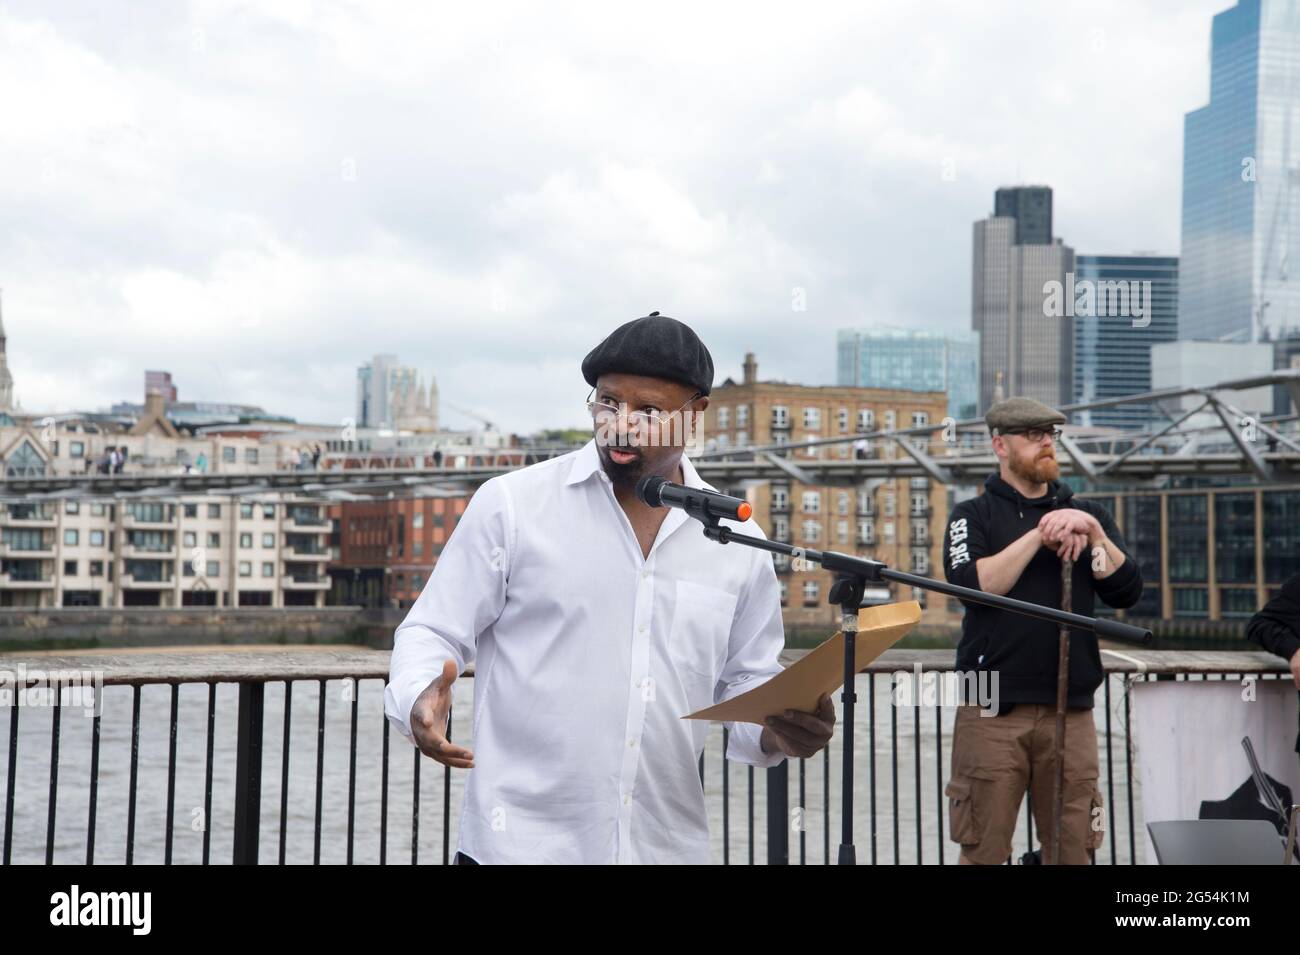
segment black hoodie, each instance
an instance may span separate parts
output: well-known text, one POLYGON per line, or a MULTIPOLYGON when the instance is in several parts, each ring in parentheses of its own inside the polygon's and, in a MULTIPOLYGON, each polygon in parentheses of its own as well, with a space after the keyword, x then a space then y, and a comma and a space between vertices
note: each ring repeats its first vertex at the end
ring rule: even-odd
MULTIPOLYGON (((1072 488, 1057 481, 1049 482, 1044 497, 1028 500, 996 473, 986 480, 984 494, 955 505, 948 522, 944 544, 944 569, 948 582, 979 590, 976 560, 997 554, 1032 529, 1051 510, 1070 507, 1090 514, 1099 521, 1108 538, 1125 554, 1125 561, 1110 577, 1094 579, 1086 551, 1074 565, 1072 584, 1073 612, 1093 617, 1095 596, 1113 608, 1129 608, 1141 597, 1142 575, 1108 511, 1090 500, 1074 500, 1072 488)), ((960 671, 996 671, 1001 703, 1056 703, 1059 628, 1056 624, 965 601, 966 610, 956 663, 960 671)), ((1068 699, 1070 708, 1092 708, 1096 690, 1105 678, 1095 634, 1071 628, 1068 699)), ((1041 547, 1006 596, 1058 609, 1062 599, 1060 560, 1052 549, 1041 547)))

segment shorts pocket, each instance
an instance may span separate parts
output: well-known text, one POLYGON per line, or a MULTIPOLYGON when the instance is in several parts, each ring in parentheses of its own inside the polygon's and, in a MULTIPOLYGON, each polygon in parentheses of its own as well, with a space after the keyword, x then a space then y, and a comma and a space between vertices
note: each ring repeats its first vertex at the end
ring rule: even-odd
POLYGON ((976 811, 971 780, 967 777, 959 776, 951 779, 944 792, 949 801, 949 821, 952 841, 965 845, 977 845, 981 840, 981 827, 976 811))
POLYGON ((1089 831, 1086 843, 1089 850, 1096 850, 1101 848, 1105 840, 1107 823, 1101 790, 1095 782, 1092 788, 1092 793, 1089 814, 1089 831))

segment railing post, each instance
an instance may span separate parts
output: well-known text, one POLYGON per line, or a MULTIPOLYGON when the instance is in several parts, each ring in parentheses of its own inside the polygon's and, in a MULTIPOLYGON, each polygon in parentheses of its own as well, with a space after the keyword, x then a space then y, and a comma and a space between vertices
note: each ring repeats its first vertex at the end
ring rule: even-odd
POLYGON ((785 759, 776 765, 767 769, 767 864, 772 865, 789 865, 789 830, 788 785, 789 759, 785 759))
POLYGON ((236 780, 234 816, 233 864, 255 865, 258 861, 264 707, 264 683, 258 682, 240 682, 237 724, 236 780))

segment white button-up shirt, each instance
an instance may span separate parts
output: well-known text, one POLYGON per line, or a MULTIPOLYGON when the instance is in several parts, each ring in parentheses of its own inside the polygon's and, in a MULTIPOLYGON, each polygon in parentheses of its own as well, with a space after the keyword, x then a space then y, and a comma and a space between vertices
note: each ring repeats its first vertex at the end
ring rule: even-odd
MULTIPOLYGON (((770 554, 740 544, 722 545, 703 536, 701 524, 677 508, 670 509, 646 558, 604 472, 593 440, 580 450, 491 479, 474 494, 416 603, 396 631, 384 712, 408 739, 411 706, 450 657, 460 670, 476 663, 472 741, 476 767, 468 771, 458 848, 482 863, 709 863, 707 812, 697 768, 708 724, 681 716, 749 690, 779 673, 784 637, 778 585, 770 554)), ((759 767, 774 767, 785 755, 761 752, 759 725, 731 722, 727 759, 759 767)), ((708 487, 685 456, 680 460, 686 486, 708 487)), ((724 523, 752 536, 764 534, 752 520, 724 523)))

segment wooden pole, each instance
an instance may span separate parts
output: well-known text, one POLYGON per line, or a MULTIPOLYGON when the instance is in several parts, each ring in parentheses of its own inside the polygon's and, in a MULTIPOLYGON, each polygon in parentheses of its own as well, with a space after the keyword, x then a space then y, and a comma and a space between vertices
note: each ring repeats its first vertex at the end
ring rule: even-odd
MULTIPOLYGON (((1064 775, 1066 716, 1069 670, 1069 632, 1067 626, 1062 625, 1059 632, 1059 641, 1054 753, 1053 813, 1050 837, 1050 853, 1052 864, 1059 866, 1063 817, 1065 780, 1064 775)), ((1073 560, 1062 559, 1062 610, 1072 611, 1072 580, 1073 560)))

